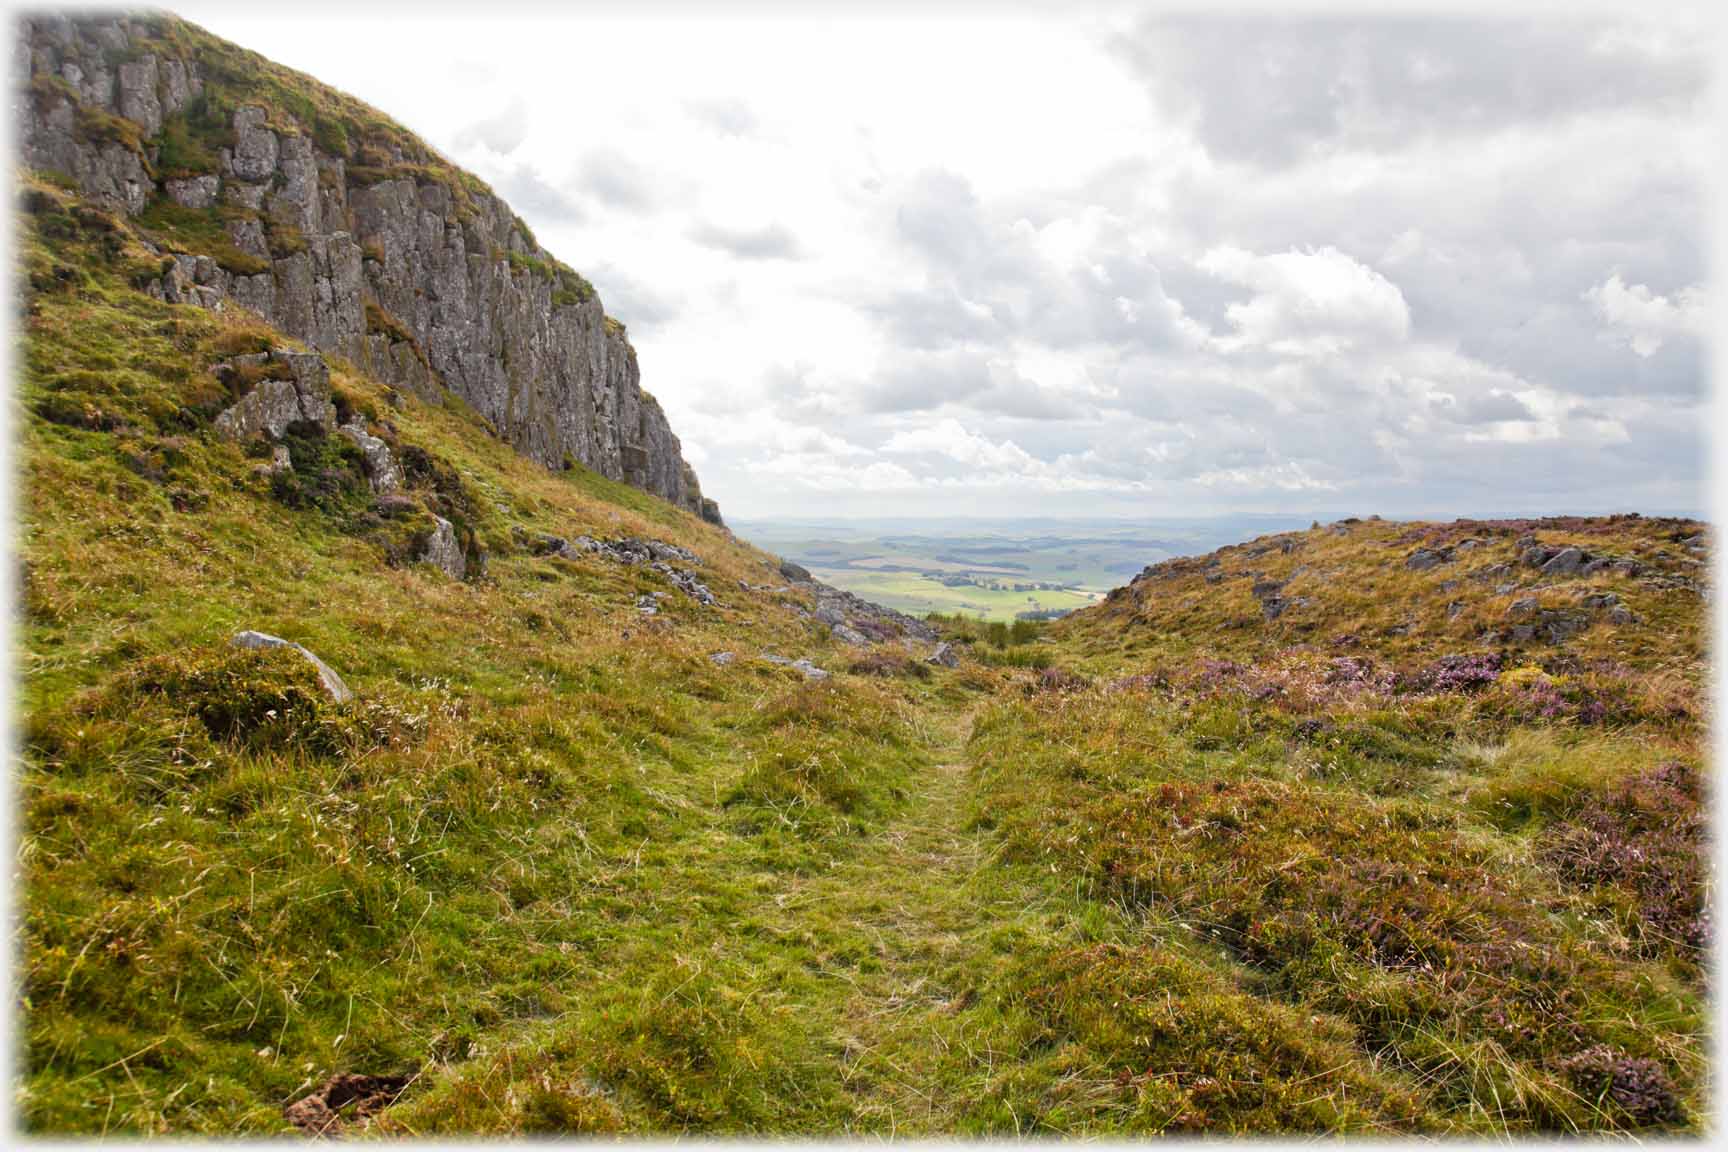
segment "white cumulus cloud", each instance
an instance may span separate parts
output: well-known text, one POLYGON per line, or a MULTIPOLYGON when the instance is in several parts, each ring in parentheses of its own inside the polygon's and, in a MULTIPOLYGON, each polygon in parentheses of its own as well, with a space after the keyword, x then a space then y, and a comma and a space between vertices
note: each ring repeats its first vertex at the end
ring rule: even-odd
POLYGON ((1598 316, 1610 326, 1609 339, 1626 343, 1640 357, 1650 358, 1669 338, 1701 331, 1706 320, 1703 287, 1695 285, 1679 290, 1672 297, 1656 294, 1644 284, 1627 285, 1617 270, 1604 282, 1586 291, 1582 297, 1593 306, 1598 316))
POLYGON ((1225 311, 1237 335, 1219 340, 1224 348, 1262 346, 1277 352, 1300 354, 1336 352, 1362 342, 1403 339, 1410 331, 1410 310, 1398 287, 1374 270, 1331 246, 1259 255, 1231 246, 1220 246, 1203 253, 1197 267, 1224 282, 1252 289, 1252 299, 1230 304, 1225 311))

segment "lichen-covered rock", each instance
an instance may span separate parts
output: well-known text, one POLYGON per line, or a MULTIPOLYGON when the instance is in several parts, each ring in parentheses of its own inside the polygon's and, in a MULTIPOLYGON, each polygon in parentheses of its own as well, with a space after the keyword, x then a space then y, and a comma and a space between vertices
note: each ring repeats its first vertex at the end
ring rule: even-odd
POLYGON ((327 429, 334 426, 334 408, 331 402, 328 369, 321 355, 278 348, 265 353, 238 357, 229 365, 281 365, 285 375, 263 379, 243 398, 217 416, 213 426, 219 434, 232 439, 244 440, 258 434, 279 440, 291 424, 305 422, 317 424, 327 429))
POLYGON ((1583 550, 1573 547, 1568 547, 1558 551, 1542 564, 1541 571, 1545 576, 1568 576, 1578 574, 1590 558, 1583 550))
POLYGON ((197 210, 209 209, 217 203, 220 190, 220 177, 210 174, 184 179, 172 179, 165 181, 164 187, 167 196, 181 206, 197 210))
POLYGON ((192 37, 166 38, 150 34, 166 16, 145 18, 93 14, 29 16, 20 22, 21 154, 26 167, 64 174, 89 200, 134 216, 160 195, 190 209, 238 213, 226 223, 235 248, 268 264, 268 270, 199 281, 182 274, 152 290, 171 303, 243 307, 319 350, 345 356, 385 382, 437 399, 444 387, 461 397, 518 451, 552 469, 575 462, 653 493, 717 525, 719 508, 704 496, 659 403, 641 389, 636 355, 622 326, 608 317, 592 288, 539 247, 508 205, 462 174, 437 172, 404 156, 370 160, 359 178, 344 158, 320 148, 314 124, 294 123, 291 113, 237 100, 231 120, 232 141, 209 172, 175 172, 159 186, 149 168, 164 125, 204 90, 205 78, 192 37), (135 126, 136 133, 93 134, 81 126, 80 113, 96 112, 135 126))
POLYGON ((229 174, 251 183, 261 183, 269 180, 275 173, 279 157, 278 140, 275 132, 266 127, 268 113, 265 108, 255 105, 247 105, 236 109, 233 116, 235 146, 225 157, 229 174))
POLYGON ((397 490, 403 483, 403 476, 387 444, 381 439, 370 434, 357 416, 339 430, 351 440, 361 452, 368 481, 372 491, 376 494, 383 495, 397 490))
POLYGON ((418 559, 422 562, 429 563, 441 569, 454 580, 460 581, 466 576, 467 566, 463 549, 452 522, 434 514, 435 528, 418 559))

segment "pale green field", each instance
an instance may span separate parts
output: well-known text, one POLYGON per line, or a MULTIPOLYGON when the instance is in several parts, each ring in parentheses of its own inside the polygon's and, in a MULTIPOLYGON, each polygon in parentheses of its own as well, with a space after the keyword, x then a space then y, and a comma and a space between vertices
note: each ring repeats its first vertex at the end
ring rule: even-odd
POLYGON ((949 587, 916 573, 904 572, 883 573, 856 568, 837 569, 811 568, 819 579, 883 605, 918 617, 934 611, 950 615, 957 612, 992 620, 1011 621, 1021 611, 1055 609, 1074 610, 1094 602, 1100 597, 1098 593, 1042 590, 1036 591, 1001 591, 973 586, 949 587))

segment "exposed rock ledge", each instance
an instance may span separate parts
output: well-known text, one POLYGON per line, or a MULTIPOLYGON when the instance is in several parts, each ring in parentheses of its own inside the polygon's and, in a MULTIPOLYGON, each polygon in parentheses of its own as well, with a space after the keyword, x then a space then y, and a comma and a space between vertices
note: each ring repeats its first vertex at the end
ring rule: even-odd
POLYGON ((465 400, 519 451, 553 469, 575 461, 719 523, 718 507, 704 497, 659 404, 640 389, 637 359, 621 325, 609 318, 590 286, 543 251, 507 205, 467 175, 433 169, 425 145, 352 159, 322 146, 329 138, 280 109, 240 102, 209 171, 157 173, 168 128, 180 131, 214 75, 209 38, 170 16, 56 15, 29 16, 21 21, 18 57, 21 156, 26 166, 70 180, 88 198, 133 217, 160 203, 200 215, 230 242, 222 251, 179 253, 152 290, 166 300, 216 308, 232 301, 319 350, 344 355, 378 378, 435 395, 441 384, 465 400))

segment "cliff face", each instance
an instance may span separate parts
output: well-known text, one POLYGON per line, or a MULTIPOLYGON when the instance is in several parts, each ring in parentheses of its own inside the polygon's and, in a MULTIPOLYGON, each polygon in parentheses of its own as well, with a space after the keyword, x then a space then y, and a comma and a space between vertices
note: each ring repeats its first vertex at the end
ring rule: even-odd
POLYGON ((554 469, 573 460, 718 522, 718 508, 704 497, 659 404, 640 389, 637 360, 622 325, 608 317, 590 284, 544 251, 508 206, 474 177, 451 166, 417 138, 364 105, 168 16, 48 16, 22 19, 15 67, 25 83, 17 109, 23 164, 74 185, 83 196, 130 216, 164 251, 162 276, 145 287, 169 301, 211 307, 242 306, 322 351, 346 356, 376 378, 435 396, 441 385, 465 400, 520 452, 554 469))

